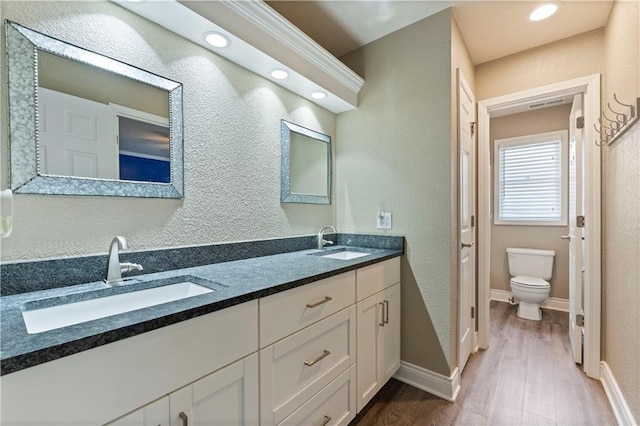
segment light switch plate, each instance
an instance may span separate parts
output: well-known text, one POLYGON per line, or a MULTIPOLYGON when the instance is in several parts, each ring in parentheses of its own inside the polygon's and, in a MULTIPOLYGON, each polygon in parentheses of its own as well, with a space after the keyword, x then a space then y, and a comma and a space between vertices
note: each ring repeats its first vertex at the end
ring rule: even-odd
POLYGON ((381 214, 377 215, 377 229, 391 229, 392 227, 392 213, 388 212, 382 212, 381 214))

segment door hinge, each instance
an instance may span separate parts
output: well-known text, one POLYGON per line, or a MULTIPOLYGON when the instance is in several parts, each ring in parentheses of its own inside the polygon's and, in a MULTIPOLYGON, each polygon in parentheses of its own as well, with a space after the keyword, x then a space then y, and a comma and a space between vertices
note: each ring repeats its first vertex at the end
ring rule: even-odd
POLYGON ((585 224, 585 216, 581 215, 580 215, 576 217, 576 226, 580 228, 584 228, 585 224))
POLYGON ((470 134, 472 138, 475 134, 475 130, 477 123, 478 122, 471 122, 469 123, 470 127, 470 134))
POLYGON ((577 314, 576 317, 576 326, 581 327, 585 326, 584 325, 584 315, 580 314, 577 314))
POLYGON ((471 308, 471 318, 474 319, 475 319, 475 308, 473 305, 471 308))
POLYGON ((584 127, 584 117, 577 117, 576 120, 576 128, 579 129, 583 129, 584 127))
POLYGON ((471 225, 471 227, 475 227, 475 215, 471 215, 471 221, 470 219, 471 225))

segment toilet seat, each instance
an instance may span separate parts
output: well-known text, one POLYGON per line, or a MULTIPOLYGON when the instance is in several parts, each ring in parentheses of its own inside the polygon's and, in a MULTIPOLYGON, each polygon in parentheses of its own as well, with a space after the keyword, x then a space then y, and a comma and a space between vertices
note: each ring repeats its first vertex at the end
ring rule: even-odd
POLYGON ((550 288, 550 283, 540 278, 535 277, 521 276, 516 276, 511 279, 512 284, 515 284, 523 287, 543 289, 541 288, 550 288))

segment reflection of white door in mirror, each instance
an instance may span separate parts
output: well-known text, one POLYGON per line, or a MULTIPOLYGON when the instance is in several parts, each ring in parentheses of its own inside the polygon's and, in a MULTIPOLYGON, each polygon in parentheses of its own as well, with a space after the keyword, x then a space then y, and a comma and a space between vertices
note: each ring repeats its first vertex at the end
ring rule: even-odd
POLYGON ((113 112, 109 106, 100 103, 39 87, 38 89, 39 127, 39 151, 40 157, 39 174, 112 179, 117 179, 118 165, 117 151, 113 138, 113 112))

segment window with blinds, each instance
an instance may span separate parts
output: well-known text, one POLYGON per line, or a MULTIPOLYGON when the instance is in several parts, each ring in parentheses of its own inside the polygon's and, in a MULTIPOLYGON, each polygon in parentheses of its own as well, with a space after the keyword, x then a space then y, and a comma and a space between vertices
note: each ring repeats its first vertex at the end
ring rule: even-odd
POLYGON ((567 131, 560 131, 514 138, 496 140, 494 153, 495 169, 495 197, 494 224, 553 225, 567 225, 567 131))

